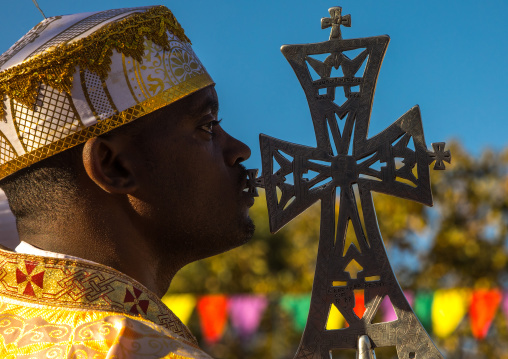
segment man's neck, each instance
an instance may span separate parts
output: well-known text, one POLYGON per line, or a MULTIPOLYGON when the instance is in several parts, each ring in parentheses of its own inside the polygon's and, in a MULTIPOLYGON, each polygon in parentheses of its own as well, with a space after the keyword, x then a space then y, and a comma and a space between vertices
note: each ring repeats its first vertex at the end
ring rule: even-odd
POLYGON ((115 218, 104 219, 95 221, 78 221, 74 220, 72 226, 67 223, 52 223, 43 228, 26 230, 20 229, 20 240, 41 250, 86 260, 111 267, 135 279, 160 297, 164 295, 173 277, 179 268, 170 268, 170 260, 161 263, 160 256, 154 254, 152 249, 147 244, 147 239, 132 226, 127 219, 122 219, 120 215, 115 218))

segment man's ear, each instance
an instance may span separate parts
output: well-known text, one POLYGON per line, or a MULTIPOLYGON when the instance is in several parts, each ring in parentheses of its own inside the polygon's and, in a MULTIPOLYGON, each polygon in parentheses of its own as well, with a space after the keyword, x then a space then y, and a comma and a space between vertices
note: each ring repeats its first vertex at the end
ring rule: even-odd
POLYGON ((91 180, 108 193, 117 194, 128 194, 133 192, 138 188, 138 184, 133 162, 135 160, 130 158, 125 150, 127 145, 124 138, 120 137, 105 138, 95 137, 87 141, 84 146, 83 153, 83 163, 86 171, 91 180))

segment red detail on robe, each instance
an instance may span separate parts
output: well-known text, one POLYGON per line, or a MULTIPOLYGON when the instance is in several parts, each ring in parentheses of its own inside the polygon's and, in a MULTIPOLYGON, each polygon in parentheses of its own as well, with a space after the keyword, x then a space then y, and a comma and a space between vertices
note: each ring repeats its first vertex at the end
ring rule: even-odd
POLYGON ((137 307, 136 303, 135 306, 134 304, 130 310, 131 313, 135 314, 139 314, 139 312, 137 308, 137 307))
POLYGON ((36 267, 39 264, 35 262, 31 262, 25 261, 25 265, 27 272, 28 275, 30 275, 36 267))
POLYGON ((43 287, 44 271, 43 271, 40 273, 36 274, 31 277, 31 282, 35 284, 40 288, 42 289, 43 287))
POLYGON ((143 292, 135 287, 133 287, 134 293, 136 298, 139 298, 142 293, 143 292))
POLYGON ((139 304, 139 306, 144 313, 147 314, 147 312, 149 305, 149 300, 140 300, 138 304, 139 304))
POLYGON ((125 293, 124 303, 133 302, 134 302, 135 298, 131 292, 127 289, 126 290, 126 295, 125 293))
POLYGON ((25 282, 27 278, 27 275, 22 272, 22 271, 17 268, 16 271, 16 276, 17 284, 19 284, 25 282))
POLYGON ((32 286, 31 282, 28 282, 25 289, 23 293, 24 295, 35 296, 35 293, 32 286))

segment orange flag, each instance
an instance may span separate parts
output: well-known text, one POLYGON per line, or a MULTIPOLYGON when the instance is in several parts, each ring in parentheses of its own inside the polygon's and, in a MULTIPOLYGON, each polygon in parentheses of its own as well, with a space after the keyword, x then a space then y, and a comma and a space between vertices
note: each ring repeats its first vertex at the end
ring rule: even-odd
POLYGON ((198 301, 197 308, 200 320, 202 333, 205 340, 208 344, 215 344, 221 339, 226 327, 227 317, 227 311, 228 301, 225 295, 209 295, 201 297, 198 301))
POLYGON ((355 299, 355 304, 354 311, 356 315, 360 318, 362 318, 366 310, 365 306, 364 295, 364 291, 362 290, 356 290, 358 291, 354 291, 355 299))
POLYGON ((469 310, 471 329, 475 338, 480 340, 485 338, 488 332, 501 301, 502 297, 502 293, 497 289, 488 290, 486 289, 480 289, 473 292, 472 298, 469 310))

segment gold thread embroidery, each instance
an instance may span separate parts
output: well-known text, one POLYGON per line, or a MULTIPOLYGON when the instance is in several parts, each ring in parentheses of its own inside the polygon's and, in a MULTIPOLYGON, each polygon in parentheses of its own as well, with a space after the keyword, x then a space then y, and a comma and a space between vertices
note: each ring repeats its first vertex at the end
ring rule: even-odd
POLYGON ((80 81, 83 93, 89 107, 92 112, 93 116, 95 117, 98 122, 100 119, 97 112, 95 108, 90 100, 86 83, 84 76, 84 70, 80 69, 80 74, 79 72, 80 77, 80 81))
POLYGON ((139 101, 135 95, 130 82, 127 68, 125 62, 126 59, 124 54, 122 54, 122 62, 124 73, 125 79, 129 89, 133 98, 136 103, 139 103, 139 101))
POLYGON ((25 151, 30 152, 40 147, 44 147, 48 143, 62 138, 68 136, 69 132, 75 132, 85 127, 84 126, 76 110, 69 94, 60 92, 42 83, 41 83, 38 90, 38 97, 37 102, 31 109, 26 106, 11 99, 11 107, 14 124, 20 141, 25 151))
POLYGON ((4 165, 0 165, 0 179, 4 178, 9 175, 19 170, 39 161, 82 143, 91 138, 96 137, 122 125, 130 122, 136 119, 174 102, 192 93, 215 83, 206 72, 205 74, 195 76, 146 100, 111 117, 61 139, 20 156, 4 165))
POLYGON ((86 32, 104 22, 107 22, 113 18, 123 18, 131 14, 123 15, 127 12, 131 12, 137 8, 124 8, 122 9, 114 9, 102 11, 93 14, 82 19, 75 23, 70 27, 50 38, 49 40, 42 44, 29 54, 25 59, 29 58, 35 55, 43 52, 49 48, 57 45, 60 43, 67 43, 72 41, 82 33, 86 32))
POLYGON ((116 114, 119 112, 110 94, 109 90, 105 81, 103 79, 102 81, 102 87, 108 99, 110 105, 116 114))
MULTIPOLYGON (((103 79, 107 78, 110 68, 113 49, 140 62, 144 51, 144 40, 149 40, 169 51, 170 48, 167 31, 174 33, 181 41, 190 42, 180 25, 169 9, 162 6, 156 6, 142 13, 138 13, 116 22, 106 25, 89 36, 69 44, 64 44, 50 49, 0 73, 0 96, 6 95, 30 108, 35 104, 38 86, 42 82, 61 92, 70 92, 73 80, 73 74, 77 66, 96 73, 103 79)), ((0 107, 0 117, 4 116, 4 110, 0 107)))
POLYGON ((68 101, 69 106, 71 107, 76 120, 79 122, 79 127, 83 128, 85 127, 77 110, 74 105, 71 94, 65 93, 65 95, 68 101))
POLYGON ((173 331, 180 336, 188 345, 197 346, 197 342, 186 326, 162 303, 158 297, 133 279, 109 267, 77 261, 35 256, 0 250, 0 264, 3 274, 0 280, 0 302, 19 303, 28 310, 41 306, 45 306, 50 310, 61 310, 71 311, 88 309, 100 312, 115 312, 144 319, 173 331))
POLYGON ((17 157, 17 153, 14 147, 1 130, 0 133, 0 165, 1 165, 17 157))
POLYGON ((64 348, 67 354, 63 357, 75 357, 76 353, 84 353, 83 358, 101 357, 105 354, 118 354, 119 343, 123 353, 128 355, 134 349, 138 355, 143 354, 150 357, 169 358, 210 358, 195 344, 191 343, 179 336, 170 329, 159 326, 145 319, 127 314, 120 315, 114 312, 105 312, 89 311, 85 313, 64 308, 49 308, 44 305, 33 307, 22 302, 18 304, 11 304, 8 298, 0 296, 0 357, 5 358, 12 358, 26 355, 31 357, 35 354, 39 357, 46 357, 49 352, 55 353, 59 348, 64 348), (158 343, 155 347, 149 344, 158 343))
POLYGON ((118 113, 118 111, 110 95, 104 80, 100 79, 97 75, 87 70, 80 70, 80 81, 83 92, 88 105, 97 121, 99 121, 112 116, 118 113))
POLYGON ((134 71, 138 85, 139 89, 145 98, 146 99, 150 98, 149 94, 144 83, 143 79, 141 75, 140 65, 138 61, 133 60, 133 65, 134 71))
POLYGON ((15 105, 13 99, 10 99, 10 103, 11 109, 12 118, 16 131, 19 141, 21 144, 25 152, 29 152, 25 143, 22 139, 22 138, 18 122, 16 119, 17 119, 17 110, 15 105))

